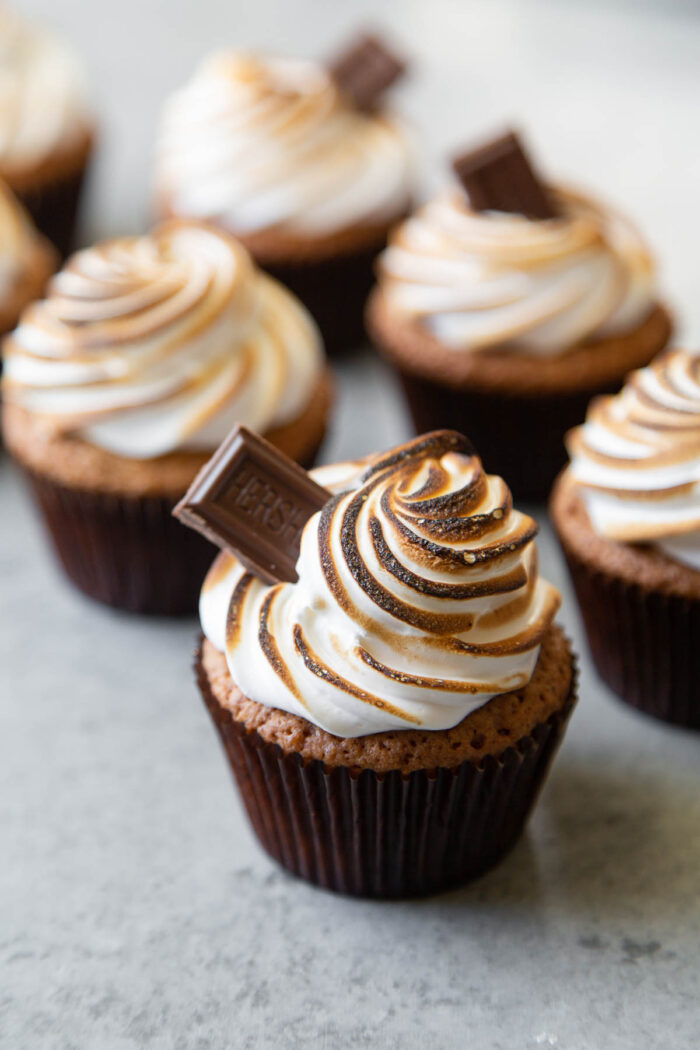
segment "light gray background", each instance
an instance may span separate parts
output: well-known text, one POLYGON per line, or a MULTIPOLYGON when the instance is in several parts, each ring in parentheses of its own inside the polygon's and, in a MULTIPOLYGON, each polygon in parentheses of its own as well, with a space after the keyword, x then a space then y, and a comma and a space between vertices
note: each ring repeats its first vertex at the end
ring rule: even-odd
MULTIPOLYGON (((499 1050, 696 1050, 700 1042, 698 994, 700 815, 698 737, 645 720, 613 700, 583 660, 581 702, 529 833, 502 867, 470 888, 422 903, 359 903, 316 891, 273 868, 251 837, 189 670, 196 624, 133 619, 90 605, 58 578, 18 480, 6 462, 0 467, 2 592, 0 746, 0 1044, 4 1050, 218 1050, 224 1048, 358 1047, 499 1050)), ((211 46, 252 44, 321 56, 357 23, 382 22, 416 55, 415 76, 399 97, 423 137, 426 185, 433 183, 443 153, 514 118, 525 127, 546 170, 600 190, 639 219, 660 260, 663 285, 682 316, 681 336, 700 340, 698 273, 700 23, 691 5, 419 0, 340 4, 325 0, 60 0, 27 0, 19 6, 59 27, 86 55, 102 130, 101 153, 86 212, 86 238, 137 230, 146 222, 153 129, 161 101, 211 46)), ((342 369, 338 409, 324 458, 335 459, 391 444, 409 433, 397 392, 381 366, 368 356, 342 369)), ((541 508, 533 508, 542 523, 542 565, 566 594, 562 620, 583 653, 579 620, 541 508)))

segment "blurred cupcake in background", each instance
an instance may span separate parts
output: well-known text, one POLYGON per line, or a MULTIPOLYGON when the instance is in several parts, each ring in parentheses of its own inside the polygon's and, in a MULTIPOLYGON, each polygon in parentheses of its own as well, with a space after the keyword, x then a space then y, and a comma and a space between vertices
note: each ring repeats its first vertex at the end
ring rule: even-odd
MULTIPOLYGON (((199 610, 205 635, 197 661, 199 684, 233 770, 252 824, 266 851, 293 873, 327 888, 362 896, 395 897, 434 893, 468 881, 499 861, 516 842, 538 795, 576 699, 576 676, 570 647, 554 620, 560 595, 538 572, 535 521, 514 509, 506 482, 487 474, 464 436, 443 430, 359 461, 324 467, 312 472, 328 499, 303 527, 295 582, 265 583, 231 553, 221 553, 204 583, 199 610)), ((227 489, 221 453, 215 463, 217 487, 227 489)))
POLYGON ((28 303, 41 295, 49 277, 59 266, 58 254, 50 242, 37 231, 25 210, 19 203, 7 186, 0 181, 0 335, 4 335, 14 327, 22 310, 28 303))
POLYGON ((659 303, 652 261, 639 234, 626 220, 594 200, 564 188, 544 185, 537 177, 515 135, 509 134, 454 162, 462 183, 443 191, 395 229, 378 265, 378 284, 368 304, 368 327, 376 345, 399 372, 418 431, 445 425, 465 429, 479 447, 486 467, 506 476, 518 496, 545 496, 563 460, 564 433, 582 419, 592 394, 617 390, 627 372, 648 362, 668 341, 671 326, 668 314, 659 303))
POLYGON ((570 570, 595 663, 602 678, 622 699, 648 713, 682 725, 700 728, 700 355, 674 349, 661 355, 652 365, 631 375, 618 396, 595 399, 589 409, 585 424, 572 431, 567 441, 571 462, 556 484, 551 503, 551 516, 570 570))
POLYGON ((51 240, 64 257, 73 246, 77 212, 83 180, 92 151, 94 134, 93 120, 88 109, 81 70, 72 53, 49 32, 26 22, 13 12, 3 7, 0 11, 0 175, 24 204, 40 231, 51 240))
POLYGON ((144 236, 116 239, 75 254, 52 280, 46 298, 26 309, 15 332, 6 339, 3 426, 7 446, 27 474, 60 561, 71 580, 89 596, 112 605, 140 612, 182 613, 195 611, 202 577, 211 558, 211 546, 171 517, 171 511, 199 469, 236 421, 245 422, 302 464, 311 465, 324 436, 330 403, 330 385, 317 328, 303 307, 276 282, 256 269, 247 253, 230 235, 198 223, 172 220, 144 236))
POLYGON ((233 233, 246 245, 258 263, 297 294, 318 321, 329 353, 345 350, 364 342, 363 305, 372 283, 372 262, 385 243, 390 226, 408 211, 413 170, 405 130, 380 108, 383 92, 403 67, 375 40, 365 37, 328 69, 317 63, 227 51, 208 57, 166 106, 158 139, 155 191, 159 215, 206 219, 233 233))

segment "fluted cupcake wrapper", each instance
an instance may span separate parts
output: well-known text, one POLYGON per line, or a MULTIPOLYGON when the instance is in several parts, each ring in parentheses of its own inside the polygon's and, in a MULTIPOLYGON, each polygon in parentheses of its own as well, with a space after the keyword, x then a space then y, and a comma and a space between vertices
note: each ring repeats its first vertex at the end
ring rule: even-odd
MULTIPOLYGON (((36 500, 57 557, 69 579, 86 595, 105 604, 131 612, 160 615, 191 615, 197 612, 202 583, 217 550, 196 531, 185 526, 171 515, 178 498, 150 496, 137 497, 64 486, 18 461, 36 500)), ((321 440, 302 463, 305 469, 312 469, 321 440)))
POLYGON ((580 608, 593 660, 601 678, 624 701, 650 715, 668 722, 696 729, 700 729, 700 601, 648 590, 597 570, 582 560, 566 545, 562 546, 580 608))
POLYGON ((576 671, 575 666, 568 697, 560 712, 534 728, 531 734, 509 747, 497 758, 488 756, 478 765, 468 760, 453 768, 379 774, 367 769, 356 773, 344 767, 325 768, 319 760, 304 762, 298 754, 288 754, 237 722, 216 700, 201 662, 201 646, 195 662, 199 686, 228 758, 253 829, 267 853, 290 872, 324 888, 363 897, 397 898, 435 893, 467 882, 497 863, 517 841, 537 797, 576 700, 576 671))
POLYGON ((374 280, 374 261, 386 243, 384 238, 371 248, 318 261, 300 260, 286 264, 264 265, 264 269, 289 289, 303 302, 318 324, 328 356, 342 356, 364 345, 367 340, 364 324, 364 307, 374 280))
POLYGON ((196 612, 202 581, 215 553, 213 546, 172 517, 173 500, 157 497, 133 498, 60 486, 55 481, 24 469, 41 511, 57 557, 69 579, 86 595, 105 604, 133 612, 169 615, 192 614, 196 612))
POLYGON ((486 470, 506 478, 515 496, 522 498, 545 498, 566 460, 564 437, 567 431, 584 420, 591 397, 599 393, 614 392, 618 385, 582 392, 539 397, 494 395, 434 383, 400 370, 399 374, 417 433, 444 428, 455 429, 467 435, 477 449, 486 470))
POLYGON ((81 170, 57 180, 49 185, 19 193, 20 199, 29 212, 36 226, 56 247, 64 259, 75 248, 75 235, 78 211, 86 169, 85 165, 81 170))

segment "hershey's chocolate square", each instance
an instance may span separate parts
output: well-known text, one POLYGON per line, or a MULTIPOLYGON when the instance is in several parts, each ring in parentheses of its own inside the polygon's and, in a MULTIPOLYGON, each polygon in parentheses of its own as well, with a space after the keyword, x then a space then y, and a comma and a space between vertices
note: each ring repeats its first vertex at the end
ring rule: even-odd
POLYGON ((533 219, 548 219, 556 217, 558 213, 546 188, 536 175, 515 132, 509 132, 475 150, 460 155, 453 162, 453 168, 468 194, 472 207, 479 212, 491 210, 522 214, 533 219))
POLYGON ((309 518, 327 502, 331 495, 311 479, 307 472, 269 443, 243 426, 238 425, 197 476, 184 497, 172 512, 183 523, 199 531, 216 546, 232 551, 248 569, 269 583, 297 580, 295 566, 299 551, 302 530, 309 518))
POLYGON ((347 47, 328 67, 342 93, 350 98, 358 109, 371 110, 377 103, 384 92, 405 72, 406 63, 389 50, 378 37, 368 34, 362 34, 347 47))

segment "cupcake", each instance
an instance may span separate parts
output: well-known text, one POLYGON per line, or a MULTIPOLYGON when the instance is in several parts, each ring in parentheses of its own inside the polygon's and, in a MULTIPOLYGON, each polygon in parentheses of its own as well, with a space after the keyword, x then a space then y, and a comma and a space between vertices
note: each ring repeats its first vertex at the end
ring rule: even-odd
POLYGON ((0 11, 0 175, 26 207, 40 231, 53 242, 64 257, 73 245, 75 222, 83 179, 92 150, 93 126, 86 102, 80 71, 73 56, 61 42, 45 31, 27 23, 5 8, 0 11))
POLYGON ((679 725, 700 728, 700 408, 700 356, 676 349, 664 353, 650 366, 631 375, 618 396, 598 398, 591 404, 584 424, 570 432, 567 441, 571 462, 556 483, 551 502, 551 516, 571 573, 593 657, 600 676, 621 699, 647 713, 679 725))
POLYGON ((359 92, 341 62, 337 79, 320 64, 225 51, 208 58, 167 104, 158 140, 155 191, 159 215, 205 219, 231 232, 243 242, 259 264, 288 287, 304 302, 319 324, 329 353, 344 351, 365 341, 362 310, 372 283, 372 263, 384 246, 390 226, 408 211, 411 174, 406 132, 381 110, 367 108, 367 95, 359 92), (340 86, 353 83, 352 94, 340 86))
POLYGON ((502 158, 485 169, 489 180, 495 167, 498 181, 489 182, 485 195, 472 179, 441 192, 395 229, 378 264, 378 283, 368 304, 368 328, 376 346, 397 369, 418 431, 443 425, 466 429, 480 450, 487 468, 506 476, 518 496, 544 496, 564 461, 563 434, 583 418, 588 401, 595 393, 614 392, 631 369, 647 364, 669 339, 670 319, 657 299, 651 259, 635 229, 609 208, 568 189, 541 185, 513 135, 457 162, 460 172, 472 157, 482 166, 485 151, 502 158), (510 151, 506 171, 501 171, 504 142, 510 151), (534 207, 535 190, 547 205, 534 207), (517 174, 509 169, 517 161, 517 174))
POLYGON ((46 298, 26 309, 16 330, 6 339, 3 425, 6 444, 28 476, 58 556, 69 577, 86 594, 108 604, 133 611, 176 614, 195 611, 202 577, 211 558, 209 545, 172 518, 171 509, 236 420, 264 432, 273 444, 310 466, 325 434, 331 389, 317 330, 308 314, 285 289, 254 267, 246 251, 227 234, 196 222, 172 221, 141 237, 123 237, 77 253, 51 281, 46 298))
MULTIPOLYGON (((499 477, 487 476, 467 440, 452 431, 425 435, 387 453, 312 471, 326 501, 303 525, 294 582, 266 583, 229 552, 221 552, 206 578, 199 603, 204 636, 196 662, 199 685, 233 771, 252 826, 266 851, 290 872, 326 888, 361 896, 398 897, 436 892, 467 881, 497 863, 519 838, 575 703, 575 674, 569 645, 553 619, 559 604, 559 593, 538 574, 535 521, 513 509, 509 489, 499 477)), ((226 487, 219 457, 216 486, 226 487)))
POLYGON ((48 279, 58 266, 58 256, 52 245, 37 231, 29 217, 7 186, 0 181, 0 335, 4 335, 14 327, 23 308, 31 301, 41 295, 48 279))

